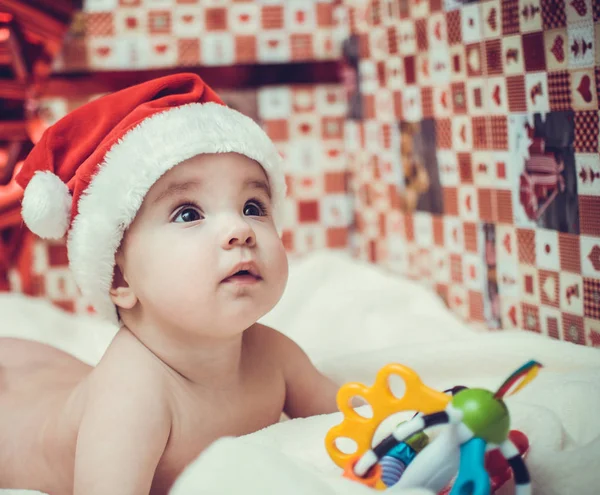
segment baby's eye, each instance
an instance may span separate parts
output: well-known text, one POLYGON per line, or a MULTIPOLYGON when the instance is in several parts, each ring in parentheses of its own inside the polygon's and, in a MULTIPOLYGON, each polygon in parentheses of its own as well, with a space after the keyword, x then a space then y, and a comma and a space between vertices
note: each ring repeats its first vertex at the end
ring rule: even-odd
POLYGON ((204 218, 197 208, 192 207, 188 206, 181 209, 173 219, 172 221, 175 223, 187 223, 196 221, 200 220, 204 218))
POLYGON ((255 199, 247 202, 244 207, 243 213, 247 216, 266 216, 267 212, 265 205, 260 201, 255 199))

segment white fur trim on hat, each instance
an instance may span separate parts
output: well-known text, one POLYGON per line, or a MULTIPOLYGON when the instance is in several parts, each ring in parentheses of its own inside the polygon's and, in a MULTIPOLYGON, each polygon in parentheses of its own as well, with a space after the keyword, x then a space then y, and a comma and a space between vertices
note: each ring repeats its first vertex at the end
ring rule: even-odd
POLYGON ((60 239, 66 234, 70 221, 72 199, 68 187, 60 178, 50 171, 38 171, 33 176, 25 189, 22 201, 22 217, 26 225, 32 232, 40 237, 48 239, 60 239))
POLYGON ((93 305, 98 314, 117 323, 116 311, 109 294, 112 283, 116 252, 120 245, 124 232, 134 219, 148 191, 161 176, 176 165, 198 154, 235 152, 256 160, 264 169, 268 177, 273 198, 274 221, 278 226, 286 187, 281 157, 272 142, 261 128, 250 118, 226 106, 214 103, 193 103, 171 109, 149 117, 123 136, 108 152, 78 203, 78 212, 69 233, 68 248, 71 269, 84 297, 93 305))

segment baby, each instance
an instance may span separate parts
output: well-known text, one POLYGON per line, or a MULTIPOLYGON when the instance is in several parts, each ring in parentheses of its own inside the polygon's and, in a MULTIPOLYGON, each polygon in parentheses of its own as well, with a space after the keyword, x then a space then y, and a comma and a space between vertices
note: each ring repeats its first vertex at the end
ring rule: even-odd
POLYGON ((47 130, 26 161, 16 180, 25 188, 22 215, 31 231, 50 239, 68 234, 69 265, 83 294, 100 314, 121 326, 98 365, 93 368, 56 349, 38 343, 15 339, 0 339, 0 488, 34 489, 54 495, 166 494, 180 473, 208 445, 220 437, 248 434, 277 422, 282 412, 293 418, 334 412, 337 386, 317 371, 294 341, 257 322, 280 300, 288 277, 287 260, 278 230, 285 185, 279 154, 263 131, 250 119, 223 105, 218 96, 195 74, 180 74, 150 81, 104 97, 77 109, 47 130))

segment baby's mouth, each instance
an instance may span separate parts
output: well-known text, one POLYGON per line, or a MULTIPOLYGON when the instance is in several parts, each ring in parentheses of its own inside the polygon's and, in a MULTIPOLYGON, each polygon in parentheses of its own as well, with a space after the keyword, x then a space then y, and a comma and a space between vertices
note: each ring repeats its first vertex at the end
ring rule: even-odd
POLYGON ((247 270, 241 270, 229 276, 222 281, 225 283, 234 283, 243 285, 255 283, 263 279, 258 275, 254 274, 247 270))

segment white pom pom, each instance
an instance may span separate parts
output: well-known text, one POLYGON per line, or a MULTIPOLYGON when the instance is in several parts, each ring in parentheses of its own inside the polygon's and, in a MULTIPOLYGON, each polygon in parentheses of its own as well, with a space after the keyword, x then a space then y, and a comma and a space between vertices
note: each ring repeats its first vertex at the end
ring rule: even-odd
POLYGON ((69 228, 72 200, 68 187, 60 178, 51 172, 45 171, 43 172, 36 172, 25 189, 22 204, 22 217, 29 229, 38 236, 48 239, 61 239, 69 228))

